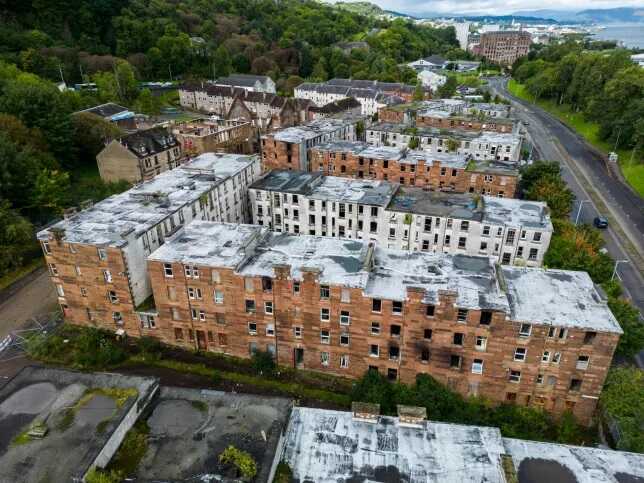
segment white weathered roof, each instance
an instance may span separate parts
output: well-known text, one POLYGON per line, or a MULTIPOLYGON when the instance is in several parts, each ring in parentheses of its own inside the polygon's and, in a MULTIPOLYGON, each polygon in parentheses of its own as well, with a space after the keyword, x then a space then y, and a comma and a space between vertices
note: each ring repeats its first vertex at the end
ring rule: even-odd
POLYGON ((436 304, 441 290, 456 293, 456 307, 477 310, 482 309, 502 311, 514 321, 588 329, 598 331, 621 333, 621 329, 605 302, 601 300, 587 274, 582 272, 496 266, 491 258, 485 257, 387 249, 372 246, 367 241, 270 232, 263 236, 253 236, 254 230, 264 232, 261 228, 210 222, 199 222, 194 228, 189 225, 186 229, 187 236, 177 235, 152 255, 149 259, 171 261, 178 260, 211 266, 235 266, 238 273, 244 276, 274 276, 276 266, 291 266, 291 278, 302 280, 304 271, 318 271, 320 283, 362 289, 365 297, 404 301, 407 297, 407 289, 419 289, 424 291, 423 303, 436 304), (231 241, 229 252, 217 248, 218 240, 231 241))
POLYGON ((290 127, 277 131, 273 136, 274 140, 285 142, 297 143, 315 138, 321 135, 333 133, 343 128, 352 125, 351 121, 333 118, 323 118, 298 126, 290 127))
POLYGON ((262 244, 256 248, 255 253, 239 271, 242 276, 264 276, 273 277, 275 265, 291 265, 291 275, 294 279, 303 280, 302 271, 318 271, 320 283, 332 285, 342 285, 348 287, 362 288, 367 284, 368 274, 363 268, 368 248, 367 244, 359 241, 351 240, 343 240, 327 237, 319 237, 306 235, 296 236, 280 233, 270 233, 262 244))
POLYGON ((501 271, 505 283, 511 311, 511 319, 515 321, 602 331, 618 333, 622 333, 622 329, 606 303, 600 296, 587 272, 534 268, 525 268, 502 266, 501 271))
POLYGON ((521 227, 551 231, 553 230, 548 208, 546 203, 534 201, 509 198, 502 198, 487 196, 483 196, 483 222, 488 223, 513 227, 521 227))
POLYGON ((644 480, 644 455, 640 454, 596 448, 582 447, 522 440, 509 438, 503 438, 503 443, 507 453, 511 455, 515 467, 520 481, 541 481, 552 483, 575 481, 577 483, 636 483, 644 480), (569 472, 574 476, 574 480, 561 478, 569 472), (560 475, 560 479, 555 479, 560 475))
POLYGON ((256 225, 225 223, 213 223, 205 221, 197 220, 188 225, 149 256, 149 260, 230 268, 236 268, 252 251, 252 247, 268 233, 267 228, 256 225))
POLYGON ((257 156, 206 153, 179 167, 165 172, 124 192, 110 197, 68 218, 58 222, 38 233, 38 239, 48 239, 52 231, 64 230, 63 240, 69 243, 75 243, 111 246, 121 246, 126 243, 125 237, 134 231, 137 236, 147 231, 183 207, 196 201, 204 194, 233 175, 250 166, 257 160, 257 156))
POLYGON ((375 423, 354 419, 352 413, 314 408, 295 407, 292 411, 285 439, 284 458, 291 468, 296 481, 322 483, 353 482, 468 483, 505 483, 509 480, 503 468, 502 457, 506 455, 511 457, 519 482, 560 483, 635 483, 644 479, 644 455, 603 449, 503 438, 498 428, 452 424, 428 421, 414 427, 401 425, 398 418, 380 415, 375 423))
POLYGON ((358 482, 467 483, 500 483, 504 481, 499 460, 504 451, 500 431, 495 428, 428 422, 419 427, 400 426, 398 418, 381 416, 377 424, 353 419, 352 413, 311 408, 295 407, 292 412, 286 436, 284 458, 292 469, 294 480, 319 483, 358 482))

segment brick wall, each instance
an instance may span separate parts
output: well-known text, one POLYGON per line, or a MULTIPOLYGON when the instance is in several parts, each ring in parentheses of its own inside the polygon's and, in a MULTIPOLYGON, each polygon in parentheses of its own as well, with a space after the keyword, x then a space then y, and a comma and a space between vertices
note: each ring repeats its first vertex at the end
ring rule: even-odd
POLYGON ((262 159, 262 171, 265 172, 274 169, 291 169, 296 170, 301 169, 300 164, 300 145, 281 141, 276 141, 271 135, 261 139, 262 159))
POLYGON ((325 175, 386 180, 409 186, 423 187, 428 186, 433 189, 443 189, 458 192, 464 192, 485 193, 493 196, 516 197, 517 177, 508 175, 500 175, 459 168, 442 167, 440 161, 434 161, 431 165, 427 165, 425 160, 421 160, 415 165, 407 163, 400 163, 396 160, 371 159, 350 153, 323 151, 312 148, 310 155, 311 171, 322 171, 325 175))
POLYGON ((513 128, 512 122, 506 122, 490 119, 486 119, 482 121, 474 119, 467 119, 456 117, 449 117, 447 118, 431 116, 424 116, 418 115, 416 118, 416 127, 427 127, 443 129, 461 129, 467 131, 476 131, 474 132, 486 131, 502 133, 507 133, 512 132, 513 128))
POLYGON ((275 346, 279 364, 354 378, 360 377, 370 368, 406 383, 413 383, 417 374, 427 373, 464 395, 481 395, 497 403, 513 401, 521 405, 539 406, 558 415, 569 408, 584 423, 589 424, 618 339, 618 335, 598 333, 592 341, 586 340, 586 331, 569 329, 561 339, 559 327, 549 335, 550 326, 532 325, 529 336, 520 335, 521 324, 507 320, 503 312, 490 312, 488 324, 477 309, 460 314, 455 305, 455 294, 443 291, 429 316, 422 290, 409 290, 400 314, 396 314, 392 300, 382 300, 379 312, 374 310, 372 299, 363 297, 362 290, 330 286, 328 299, 322 299, 317 272, 304 272, 299 288, 295 288, 288 266, 276 266, 270 290, 263 288, 261 277, 245 279, 230 269, 216 269, 215 282, 209 267, 199 267, 199 279, 186 278, 182 264, 172 263, 173 277, 165 276, 163 262, 151 261, 149 267, 158 313, 156 336, 167 343, 191 349, 199 348, 247 358, 254 349, 267 350, 268 346, 275 346), (576 368, 579 355, 589 356, 590 361, 586 370, 576 368), (192 320, 191 309, 204 311, 205 321, 192 320), (516 348, 528 349, 523 361, 514 360, 516 348), (201 289, 201 300, 188 298, 189 289, 201 289), (573 378, 581 381, 581 390, 569 390, 573 378), (482 361, 482 374, 472 370, 474 360, 482 361), (518 383, 510 380, 510 371, 520 371, 518 383), (215 289, 222 293, 223 303, 215 303, 215 289), (254 302, 255 312, 247 311, 246 300, 254 302), (545 349, 550 351, 549 362, 542 362, 545 349), (266 313, 265 302, 272 303, 273 313, 266 313), (328 310, 328 322, 321 316, 323 308, 328 310), (477 337, 484 337, 486 342, 477 344, 477 337), (552 362, 557 352, 560 358, 558 363, 552 362), (173 320, 173 307, 180 320, 173 320), (462 334, 462 341, 455 340, 455 334, 462 334), (249 323, 254 324, 254 335, 249 329, 249 323), (343 312, 348 318, 342 321, 343 312))

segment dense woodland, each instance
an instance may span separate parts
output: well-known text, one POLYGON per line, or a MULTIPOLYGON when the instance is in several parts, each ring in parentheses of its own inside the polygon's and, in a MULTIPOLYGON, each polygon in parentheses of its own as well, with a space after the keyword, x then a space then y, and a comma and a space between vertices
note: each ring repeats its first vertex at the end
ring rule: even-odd
POLYGON ((27 0, 5 8, 0 35, 0 56, 25 70, 53 80, 60 80, 60 70, 68 84, 90 79, 98 72, 111 72, 119 58, 133 66, 139 79, 153 80, 221 76, 231 72, 266 74, 277 80, 280 89, 286 91, 286 80, 290 77, 325 79, 332 77, 349 77, 390 81, 416 81, 412 70, 399 67, 399 63, 432 54, 442 54, 452 59, 467 55, 458 48, 454 30, 416 26, 401 19, 388 22, 309 0, 154 0, 88 0, 62 1, 27 0), (369 49, 353 50, 349 56, 334 46, 338 41, 363 40, 369 44, 369 49))
POLYGON ((538 98, 552 99, 558 103, 570 106, 574 111, 582 112, 587 120, 595 122, 600 126, 599 137, 620 148, 644 148, 644 70, 633 64, 629 59, 631 52, 626 50, 594 51, 584 50, 583 44, 572 42, 554 45, 531 51, 529 56, 517 61, 513 69, 513 77, 518 81, 525 84, 529 93, 538 98))

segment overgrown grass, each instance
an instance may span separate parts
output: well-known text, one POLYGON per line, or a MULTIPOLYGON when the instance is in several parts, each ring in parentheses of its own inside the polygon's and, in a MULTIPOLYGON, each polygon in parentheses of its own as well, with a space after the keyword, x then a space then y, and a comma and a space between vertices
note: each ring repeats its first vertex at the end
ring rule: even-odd
POLYGON ((33 260, 32 260, 22 267, 18 269, 6 274, 0 278, 0 291, 8 287, 15 282, 31 273, 40 267, 44 265, 44 260, 41 256, 33 260))
POLYGON ((240 384, 249 385, 271 391, 275 391, 296 398, 303 398, 329 402, 342 407, 349 407, 351 402, 349 395, 316 388, 307 387, 303 384, 295 382, 287 382, 260 376, 213 369, 204 364, 192 363, 166 359, 151 360, 134 355, 129 360, 129 364, 144 364, 201 376, 240 384))
POLYGON ((134 474, 147 451, 148 447, 149 428, 145 419, 141 418, 127 434, 114 457, 108 466, 106 470, 120 475, 124 478, 134 474))
MULTIPOLYGON (((546 99, 536 99, 536 105, 547 111, 572 128, 582 136, 590 143, 605 154, 614 150, 614 146, 599 138, 599 125, 585 120, 582 113, 571 111, 568 105, 559 105, 554 101, 546 99)), ((644 197, 644 158, 641 153, 636 153, 632 162, 630 161, 632 153, 630 150, 620 149, 616 151, 619 156, 619 163, 623 174, 627 181, 640 195, 644 197)), ((524 85, 510 79, 508 86, 508 91, 515 96, 535 104, 535 98, 529 93, 524 85)))
POLYGON ((272 483, 291 483, 292 479, 292 470, 286 462, 283 461, 279 463, 272 483))
POLYGON ((12 439, 11 444, 13 446, 18 446, 22 445, 27 444, 32 441, 33 441, 33 438, 28 434, 30 430, 30 426, 26 428, 12 439))
MULTIPOLYGON (((98 395, 108 397, 114 400, 117 408, 121 408, 129 398, 137 396, 138 392, 132 388, 110 388, 100 387, 98 388, 88 388, 85 392, 76 402, 72 407, 66 408, 60 415, 56 427, 59 431, 63 432, 70 428, 74 421, 76 412, 85 405, 93 398, 98 395)), ((98 424, 96 430, 98 434, 103 434, 113 416, 113 415, 98 424)))

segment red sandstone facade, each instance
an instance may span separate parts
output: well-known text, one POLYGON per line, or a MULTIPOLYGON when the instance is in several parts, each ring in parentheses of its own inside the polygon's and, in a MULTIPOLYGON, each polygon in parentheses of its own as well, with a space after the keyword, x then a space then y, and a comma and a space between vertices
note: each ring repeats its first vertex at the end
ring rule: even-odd
POLYGON ((525 326, 507 319, 505 312, 459 311, 455 305, 455 293, 443 292, 436 306, 424 305, 422 290, 408 290, 406 303, 398 305, 391 301, 365 298, 360 289, 319 285, 316 271, 304 272, 302 282, 293 282, 289 266, 275 266, 275 277, 243 277, 232 270, 206 266, 190 267, 188 273, 198 273, 198 278, 187 276, 183 264, 150 261, 149 268, 158 314, 157 327, 154 335, 166 343, 190 349, 207 350, 247 358, 256 350, 269 350, 276 353, 279 364, 353 378, 361 377, 367 369, 377 370, 392 379, 413 383, 417 374, 426 372, 463 395, 480 395, 498 403, 507 402, 541 407, 558 415, 569 409, 585 424, 590 423, 619 335, 533 325, 527 336, 525 326), (544 351, 548 351, 549 361, 544 363, 544 351), (589 361, 584 369, 579 360, 589 361))
MULTIPOLYGON (((347 152, 335 152, 313 148, 310 152, 310 171, 319 171, 327 175, 347 177, 386 180, 408 186, 427 187, 434 190, 446 190, 463 193, 480 193, 494 196, 515 197, 518 180, 518 176, 516 172, 509 170, 499 173, 481 168, 477 169, 455 168, 441 165, 441 161, 418 160, 417 164, 404 163, 394 159, 388 160, 367 158, 347 152)), ((264 170, 273 168, 288 169, 276 162, 264 170)))
MULTIPOLYGON (((295 170, 304 169, 301 165, 300 159, 302 148, 300 143, 291 143, 275 140, 273 136, 269 135, 261 139, 262 161, 262 171, 265 172, 274 169, 280 169, 295 170)), ((305 169, 307 163, 305 161, 305 169)))
POLYGON ((420 127, 429 127, 443 129, 459 129, 467 131, 473 131, 478 132, 485 131, 503 133, 509 133, 513 131, 513 122, 508 120, 489 118, 490 119, 479 120, 475 118, 461 117, 456 116, 450 117, 422 116, 417 114, 415 126, 420 127))

